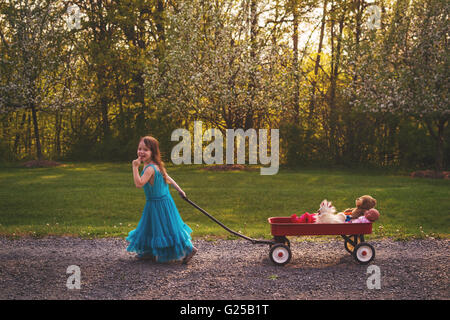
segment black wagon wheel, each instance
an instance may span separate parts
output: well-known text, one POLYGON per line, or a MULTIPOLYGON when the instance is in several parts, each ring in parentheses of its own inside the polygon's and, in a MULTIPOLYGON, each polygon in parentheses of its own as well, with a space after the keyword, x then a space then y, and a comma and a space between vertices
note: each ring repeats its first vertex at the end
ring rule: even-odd
POLYGON ((355 245, 356 245, 359 243, 364 242, 364 237, 363 235, 357 236, 359 235, 355 235, 348 237, 344 237, 344 247, 348 253, 349 252, 351 254, 353 253, 355 245), (350 237, 354 238, 352 239, 354 240, 350 240, 350 237))
POLYGON ((269 256, 272 262, 277 265, 279 266, 283 266, 289 262, 292 256, 291 250, 290 250, 289 246, 286 245, 281 243, 277 243, 272 246, 270 250, 269 256))
POLYGON ((375 257, 375 250, 373 246, 368 243, 364 242, 361 242, 355 246, 352 254, 356 261, 361 264, 367 264, 372 261, 375 257))

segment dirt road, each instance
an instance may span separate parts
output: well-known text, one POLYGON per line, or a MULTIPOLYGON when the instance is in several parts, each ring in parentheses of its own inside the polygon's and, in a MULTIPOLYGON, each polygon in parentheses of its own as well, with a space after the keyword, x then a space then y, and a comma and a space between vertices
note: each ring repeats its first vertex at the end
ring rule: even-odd
POLYGON ((124 239, 104 239, 86 240, 75 238, 50 238, 38 239, 24 238, 16 240, 0 238, 0 299, 192 299, 196 300, 213 299, 346 299, 435 299, 446 300, 450 298, 449 282, 450 248, 448 240, 417 240, 402 242, 387 240, 369 241, 376 248, 376 258, 370 265, 378 266, 380 273, 379 288, 368 289, 368 284, 376 285, 375 273, 367 273, 368 265, 360 265, 344 250, 343 242, 337 240, 314 242, 304 241, 292 242, 293 257, 290 263, 283 267, 273 265, 268 256, 269 249, 268 245, 255 245, 239 240, 193 241, 200 251, 187 266, 178 262, 159 264, 148 260, 142 261, 136 260, 135 255, 125 251, 127 243, 124 239), (67 268, 72 265, 79 267, 80 275, 80 289, 68 289, 67 284, 68 277, 74 276, 73 270, 67 274, 67 268))

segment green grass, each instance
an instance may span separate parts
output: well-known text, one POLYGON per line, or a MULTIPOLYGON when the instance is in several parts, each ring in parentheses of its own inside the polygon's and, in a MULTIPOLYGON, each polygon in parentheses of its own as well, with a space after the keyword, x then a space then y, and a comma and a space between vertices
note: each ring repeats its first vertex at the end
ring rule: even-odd
MULTIPOLYGON (((316 170, 308 169, 290 170, 281 168, 278 174, 271 176, 262 176, 259 171, 221 172, 200 170, 200 166, 169 166, 168 172, 186 192, 189 198, 231 228, 251 237, 260 238, 271 238, 270 227, 266 218, 273 216, 289 216, 294 213, 315 212, 323 199, 331 200, 339 211, 354 206, 354 199, 368 193, 377 199, 381 218, 374 225, 372 237, 392 237, 398 239, 433 237, 449 238, 450 180, 415 179, 390 173, 343 170, 316 170)), ((131 164, 113 163, 69 163, 59 167, 27 169, 9 166, 0 168, 0 235, 19 236, 73 235, 87 238, 116 236, 123 237, 137 226, 145 203, 144 191, 133 186, 131 164)), ((226 231, 181 199, 172 187, 172 195, 184 220, 193 230, 193 236, 207 239, 232 238, 226 231)))

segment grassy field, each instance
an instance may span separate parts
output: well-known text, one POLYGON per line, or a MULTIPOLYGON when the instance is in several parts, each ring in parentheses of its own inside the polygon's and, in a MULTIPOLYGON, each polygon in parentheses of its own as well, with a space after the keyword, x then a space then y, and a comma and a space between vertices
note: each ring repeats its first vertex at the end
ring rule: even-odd
MULTIPOLYGON (((448 238, 450 229, 450 180, 415 179, 405 176, 377 172, 341 170, 316 170, 308 169, 290 170, 281 168, 278 174, 271 176, 262 176, 259 171, 226 171, 222 172, 202 170, 200 166, 169 166, 168 172, 186 192, 188 197, 231 228, 251 237, 271 239, 270 228, 266 218, 273 216, 289 216, 294 213, 315 212, 324 198, 329 199, 339 211, 354 206, 354 199, 367 193, 377 199, 381 218, 374 225, 374 232, 370 237, 391 237, 399 239, 430 237, 448 238)), ((28 169, 8 166, 0 168, 0 235, 17 236, 75 235, 82 237, 124 237, 137 226, 145 203, 144 191, 133 186, 131 163, 68 163, 60 167, 28 169)), ((172 194, 184 221, 193 229, 193 237, 214 238, 235 238, 180 198, 172 187, 172 194)))

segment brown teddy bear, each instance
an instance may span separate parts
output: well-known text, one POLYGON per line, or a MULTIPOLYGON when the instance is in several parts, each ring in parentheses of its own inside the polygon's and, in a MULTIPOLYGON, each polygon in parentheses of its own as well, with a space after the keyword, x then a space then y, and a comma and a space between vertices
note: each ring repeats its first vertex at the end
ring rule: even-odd
POLYGON ((348 209, 344 210, 347 215, 351 215, 351 220, 356 219, 362 216, 366 213, 366 211, 371 209, 375 207, 376 205, 376 199, 368 195, 364 195, 356 199, 356 208, 348 209))

